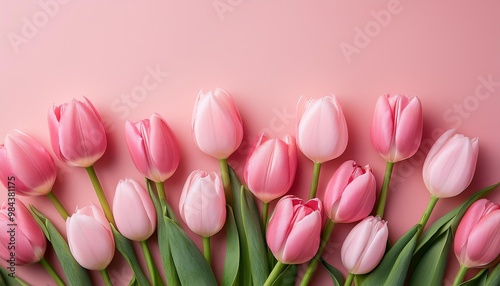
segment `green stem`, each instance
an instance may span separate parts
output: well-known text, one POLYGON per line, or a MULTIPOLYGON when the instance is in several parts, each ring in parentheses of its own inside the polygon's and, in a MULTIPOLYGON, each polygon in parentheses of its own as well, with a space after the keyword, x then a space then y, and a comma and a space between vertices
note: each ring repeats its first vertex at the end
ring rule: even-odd
POLYGON ((392 173, 394 164, 394 162, 389 162, 389 160, 386 164, 386 168, 382 187, 377 207, 376 214, 382 218, 383 218, 386 203, 388 190, 389 189, 389 185, 392 173))
POLYGON ((433 196, 435 195, 431 195, 431 197, 427 206, 419 222, 420 226, 420 227, 417 232, 417 239, 423 231, 426 225, 435 206, 439 199, 440 198, 433 196))
POLYGON ((59 213, 64 220, 66 220, 69 216, 69 214, 58 198, 55 195, 51 190, 47 195, 46 195, 59 213))
POLYGON ((211 254, 210 243, 210 239, 209 235, 208 237, 203 236, 202 239, 203 242, 204 256, 207 261, 210 266, 211 264, 211 254))
POLYGON ((89 176, 98 198, 101 206, 103 210, 106 217, 111 224, 115 226, 115 221, 110 207, 105 195, 102 187, 93 166, 90 166, 85 168, 89 176))
POLYGON ((322 163, 314 162, 313 174, 311 184, 310 190, 309 199, 315 198, 316 196, 317 189, 319 180, 319 177, 322 163))
POLYGON ((158 195, 159 198, 165 200, 166 202, 166 196, 165 191, 164 182, 155 182, 156 187, 158 195))
POLYGON ((468 271, 468 268, 462 265, 460 265, 460 267, 457 273, 453 283, 453 286, 457 286, 460 285, 462 281, 463 281, 467 271, 468 271))
POLYGON ((352 273, 348 273, 348 275, 345 281, 344 286, 351 286, 355 275, 352 273))
POLYGON ((157 285, 162 286, 164 285, 160 275, 154 261, 152 256, 148 245, 146 240, 140 242, 140 243, 146 263, 149 274, 151 279, 152 285, 157 285))
POLYGON ((45 258, 42 258, 39 262, 52 278, 56 283, 59 286, 64 286, 66 285, 64 281, 61 278, 50 264, 45 258))
POLYGON ((231 206, 232 206, 232 200, 231 185, 229 173, 229 169, 227 161, 227 159, 220 159, 219 161, 220 163, 221 175, 225 192, 226 203, 231 206))
POLYGON ((267 230, 268 221, 269 211, 269 202, 262 202, 262 219, 264 230, 264 234, 267 230))
POLYGON ((284 269, 286 268, 287 264, 284 264, 280 262, 277 262, 272 271, 269 275, 264 284, 264 286, 271 286, 274 282, 279 276, 284 269))
POLYGON ((104 282, 105 286, 112 286, 111 278, 110 277, 108 272, 106 268, 104 269, 99 271, 101 275, 104 282))
POLYGON ((310 261, 305 273, 300 284, 302 286, 306 286, 309 282, 313 275, 316 269, 322 253, 326 246, 329 240, 335 224, 332 220, 328 220, 326 224, 322 233, 320 246, 317 253, 316 254, 311 261, 310 261))

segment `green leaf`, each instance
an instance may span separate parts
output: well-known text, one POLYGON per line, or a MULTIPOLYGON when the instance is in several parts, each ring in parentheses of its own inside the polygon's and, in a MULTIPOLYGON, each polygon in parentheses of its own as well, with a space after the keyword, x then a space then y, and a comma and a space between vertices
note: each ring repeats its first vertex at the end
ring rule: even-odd
POLYGON ((146 286, 150 284, 142 269, 136 256, 131 242, 125 237, 120 233, 116 229, 111 223, 110 225, 112 229, 116 247, 129 264, 139 285, 146 286))
POLYGON ((18 277, 14 275, 14 277, 10 276, 9 275, 10 271, 9 273, 5 268, 1 267, 0 268, 0 285, 13 286, 30 286, 30 285, 18 277))
POLYGON ((166 202, 161 202, 156 196, 154 191, 152 187, 152 183, 150 180, 146 180, 147 185, 149 194, 154 204, 157 216, 157 227, 158 245, 160 253, 165 274, 167 285, 172 286, 179 286, 180 283, 170 250, 170 245, 168 231, 164 222, 164 220, 166 209, 166 202))
POLYGON ((344 284, 344 279, 342 273, 327 262, 322 258, 321 257, 321 262, 322 264, 331 276, 332 277, 333 285, 336 286, 340 286, 344 284))
MULTIPOLYGON (((469 280, 461 283, 460 286, 484 286, 486 285, 487 277, 487 269, 482 269, 476 276, 469 280)), ((493 285, 497 285, 499 284, 495 284, 493 285)))
POLYGON ((442 285, 442 283, 446 267, 449 250, 452 244, 453 236, 450 229, 438 236, 422 255, 419 262, 416 266, 410 279, 410 286, 416 286, 423 285, 430 286, 434 285, 438 286, 442 285))
POLYGON ((239 238, 233 211, 230 205, 226 205, 227 212, 225 225, 226 231, 226 253, 222 283, 223 286, 230 286, 237 285, 237 278, 239 269, 240 257, 240 245, 239 238))
POLYGON ((488 277, 486 282, 486 286, 496 286, 500 285, 500 264, 497 264, 495 268, 493 270, 488 277))
POLYGON ((139 286, 139 284, 137 280, 135 275, 133 275, 130 282, 129 282, 128 286, 139 286))
POLYGON ((379 265, 373 271, 366 275, 361 285, 389 285, 393 286, 404 285, 405 280, 408 269, 416 244, 417 236, 417 232, 420 226, 417 224, 405 233, 393 246, 385 255, 379 265))
POLYGON ((93 285, 86 270, 80 266, 76 260, 73 257, 70 251, 67 243, 49 219, 47 218, 32 205, 30 205, 30 210, 33 216, 52 245, 56 255, 61 265, 70 286, 71 285, 81 286, 88 285, 93 285))
POLYGON ((297 273, 298 266, 294 264, 291 264, 286 266, 286 267, 273 283, 272 285, 275 286, 291 286, 295 285, 295 284, 297 273))

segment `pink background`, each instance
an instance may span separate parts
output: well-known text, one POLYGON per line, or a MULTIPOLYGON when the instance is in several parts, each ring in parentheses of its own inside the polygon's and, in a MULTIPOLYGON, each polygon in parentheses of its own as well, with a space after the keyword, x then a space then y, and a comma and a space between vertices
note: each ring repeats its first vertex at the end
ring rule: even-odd
MULTIPOLYGON (((491 0, 478 3, 457 1, 306 1, 292 0, 256 1, 234 0, 206 1, 124 1, 120 4, 96 1, 0 1, 0 138, 17 128, 35 137, 51 152, 46 121, 47 111, 51 106, 86 96, 93 102, 106 122, 109 141, 107 152, 95 166, 110 202, 118 179, 126 177, 142 180, 132 163, 125 145, 123 132, 125 120, 137 121, 157 112, 169 122, 181 145, 181 163, 173 178, 167 182, 168 199, 176 210, 181 188, 188 174, 195 169, 218 170, 218 162, 198 151, 192 139, 190 125, 194 102, 198 91, 221 87, 233 94, 244 122, 245 135, 241 147, 229 161, 241 173, 249 146, 259 131, 265 130, 273 137, 295 132, 295 106, 300 96, 313 97, 336 94, 344 109, 349 129, 349 142, 346 152, 339 158, 323 165, 319 196, 337 166, 349 158, 372 166, 380 187, 385 163, 372 148, 369 137, 369 128, 376 99, 387 92, 420 96, 424 111, 424 129, 423 146, 414 158, 396 165, 386 213, 392 242, 418 221, 430 197, 422 181, 421 168, 426 153, 438 134, 452 127, 465 135, 480 138, 480 153, 475 177, 470 188, 458 197, 439 201, 431 221, 458 205, 476 190, 500 180, 500 111, 500 39, 499 2, 491 0)), ((85 171, 56 162, 60 172, 53 191, 70 211, 97 200, 85 171)), ((299 153, 298 175, 291 193, 306 198, 313 164, 299 153)), ((338 225, 328 247, 327 260, 343 271, 339 257, 341 243, 352 225, 338 225)), ((33 284, 55 285, 39 265, 17 267, 18 276, 33 284)), ((116 256, 109 270, 115 285, 125 285, 132 274, 120 255, 116 256)), ((49 216, 63 233, 65 224, 45 198, 17 198, 26 203, 32 203, 49 216)), ((215 266, 217 278, 222 276, 223 234, 214 238, 213 251, 221 256, 215 266)), ((458 266, 452 253, 445 285, 450 285, 458 266)), ((322 268, 313 283, 331 283, 322 268)), ((62 274, 51 248, 46 255, 62 274)), ((489 198, 500 204, 500 191, 489 198)), ((100 284, 100 278, 93 272, 94 281, 100 284)), ((201 240, 193 235, 196 244, 201 245, 201 240)), ((155 253, 158 247, 153 240, 152 247, 155 253)), ((5 200, 6 192, 1 192, 1 199, 5 200)))

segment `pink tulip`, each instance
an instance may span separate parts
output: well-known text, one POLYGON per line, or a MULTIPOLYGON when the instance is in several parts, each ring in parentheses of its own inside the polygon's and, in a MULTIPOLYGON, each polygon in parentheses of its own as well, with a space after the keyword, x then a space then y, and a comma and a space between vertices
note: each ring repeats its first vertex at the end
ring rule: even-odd
POLYGON ((478 138, 470 139, 461 134, 457 134, 455 130, 451 129, 441 135, 431 148, 424 162, 423 169, 423 179, 426 186, 430 193, 436 197, 441 198, 453 197, 464 191, 472 181, 478 156, 478 138))
POLYGON ((374 147, 386 161, 392 162, 396 162, 404 160, 414 155, 420 146, 422 136, 423 122, 422 109, 420 101, 417 97, 412 97, 404 95, 392 95, 386 94, 379 98, 376 105, 371 127, 371 140, 374 147))
POLYGON ((480 199, 471 205, 461 220, 456 232, 454 240, 454 250, 460 264, 468 268, 483 267, 494 261, 500 254, 500 206, 486 199, 480 199))
POLYGON ((48 120, 52 146, 55 155, 62 161, 71 166, 88 167, 94 164, 97 160, 101 158, 106 149, 107 141, 105 130, 101 118, 92 104, 86 97, 83 102, 74 99, 70 102, 59 106, 55 106, 49 111, 48 120))
POLYGON ((256 197, 263 202, 269 202, 284 195, 290 188, 294 181, 297 164, 297 152, 294 138, 288 135, 282 139, 268 139, 263 133, 259 138, 246 163, 244 174, 245 179, 249 188, 256 197))
POLYGON ((300 264, 311 260, 318 250, 322 225, 322 208, 320 200, 316 198, 305 202, 301 199, 290 195, 280 199, 277 204, 268 226, 266 238, 269 248, 278 261, 285 264, 300 264))
POLYGON ((201 91, 198 95, 193 114, 192 127, 195 143, 201 151, 209 155, 218 159, 226 159, 238 148, 241 143, 243 136, 243 131, 241 117, 231 95, 222 89, 218 88, 213 92, 211 91, 204 95, 201 91))
POLYGON ((68 217, 66 221, 67 237, 70 250, 74 258, 81 266, 90 270, 103 270, 108 266, 113 258, 115 250, 115 243, 112 231, 110 225, 103 212, 92 203, 91 205, 77 210, 72 216, 68 217))
POLYGON ((215 173, 209 173, 195 169, 188 177, 181 194, 179 205, 179 211, 183 220, 192 231, 197 234, 204 237, 210 237, 217 233, 224 225, 226 218, 226 203, 223 185, 220 176, 215 173))
POLYGON ((13 181, 17 194, 25 196, 34 196, 45 195, 51 191, 56 178, 56 170, 53 159, 47 151, 41 144, 31 137, 19 131, 12 135, 7 135, 4 144, 0 146, 0 179, 5 187, 9 189, 9 177, 14 177, 13 181))
POLYGON ((326 188, 323 201, 327 215, 333 222, 340 223, 349 223, 358 221, 369 215, 373 208, 376 198, 376 181, 369 165, 362 167, 358 165, 352 160, 348 160, 339 167, 330 179, 326 188))
POLYGON ((341 249, 341 259, 344 266, 349 273, 356 274, 364 274, 373 270, 379 263, 384 255, 385 250, 388 237, 388 229, 387 222, 378 217, 369 216, 364 219, 355 226, 349 233, 345 239, 341 249))
MULTIPOLYGON (((348 140, 348 131, 346 121, 341 107, 337 100, 334 96, 326 96, 319 99, 309 99, 304 109, 297 111, 298 126, 297 135, 297 145, 304 155, 314 162, 321 163, 337 158, 345 151, 348 140)), ((301 101, 299 101, 299 108, 301 105, 301 101)))
POLYGON ((135 165, 139 172, 151 180, 158 182, 163 182, 170 178, 176 170, 179 164, 179 147, 174 134, 168 125, 162 117, 155 113, 150 118, 134 123, 127 121, 125 129, 126 139, 130 154, 135 165))
POLYGON ((121 234, 131 240, 138 241, 142 241, 146 240, 152 235, 156 228, 156 215, 154 206, 148 193, 139 183, 132 179, 127 179, 123 180, 120 180, 117 186, 113 202, 113 213, 117 227, 121 234))
POLYGON ((35 263, 41 260, 44 256, 47 242, 43 232, 29 211, 21 201, 18 200, 12 205, 9 200, 9 204, 3 203, 0 210, 0 258, 10 264, 11 268, 15 265, 23 265, 35 263))

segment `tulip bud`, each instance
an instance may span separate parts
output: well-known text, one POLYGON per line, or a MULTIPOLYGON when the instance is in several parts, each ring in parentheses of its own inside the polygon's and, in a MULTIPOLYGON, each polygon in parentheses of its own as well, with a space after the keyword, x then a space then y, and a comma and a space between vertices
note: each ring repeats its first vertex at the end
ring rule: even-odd
POLYGON ((470 139, 461 134, 457 134, 455 129, 451 129, 441 135, 431 148, 424 162, 423 169, 423 179, 426 186, 430 193, 436 197, 441 198, 453 197, 464 191, 472 181, 478 156, 478 138, 470 139))
POLYGON ((494 203, 486 199, 480 199, 471 205, 460 222, 455 235, 454 242, 454 251, 460 264, 468 268, 484 267, 495 260, 500 254, 500 205, 494 203))
POLYGON ((192 127, 195 142, 199 149, 206 154, 219 159, 226 159, 238 148, 241 143, 243 136, 243 131, 241 117, 231 95, 222 89, 218 88, 213 92, 211 91, 204 95, 201 91, 198 95, 193 114, 192 127))
POLYGON ((244 174, 245 179, 249 188, 256 197, 261 201, 267 203, 284 195, 290 188, 294 181, 297 164, 297 154, 295 140, 292 136, 288 135, 282 139, 268 139, 263 133, 259 138, 246 164, 244 174))
POLYGON ((182 219, 193 232, 204 237, 210 237, 217 233, 224 225, 226 218, 226 203, 223 185, 220 176, 215 173, 210 173, 198 170, 194 170, 188 177, 181 194, 179 205, 179 211, 182 219))
POLYGON ((278 261, 285 264, 299 264, 304 263, 312 259, 318 250, 320 242, 320 237, 322 225, 322 218, 321 216, 322 208, 320 200, 316 198, 305 202, 301 199, 290 195, 280 199, 277 204, 268 226, 266 238, 269 248, 278 261))
POLYGON ((414 155, 420 146, 422 136, 423 122, 422 109, 420 101, 417 97, 413 97, 402 95, 391 95, 387 94, 380 97, 377 101, 371 127, 371 140, 374 147, 386 161, 392 162, 396 162, 404 160, 414 155))
POLYGON ((113 258, 115 250, 115 243, 112 231, 110 225, 102 211, 92 204, 77 210, 73 215, 67 218, 66 224, 68 244, 71 252, 76 261, 83 267, 92 270, 103 270, 109 265, 113 258))
POLYGON ((156 228, 156 215, 154 206, 148 193, 139 183, 132 179, 127 179, 123 180, 120 180, 117 186, 113 202, 113 213, 117 227, 121 234, 131 240, 138 241, 142 241, 146 240, 152 235, 156 228))
POLYGON ((362 167, 358 165, 353 160, 349 160, 340 165, 339 167, 330 179, 326 188, 323 201, 325 206, 326 213, 331 220, 336 223, 349 223, 358 221, 369 215, 373 208, 376 198, 376 181, 369 165, 362 167))
POLYGON ((49 111, 48 118, 49 128, 52 146, 55 155, 62 161, 71 166, 88 167, 93 165, 97 160, 101 158, 105 151, 107 146, 107 140, 104 126, 100 117, 93 105, 86 97, 83 102, 74 99, 70 102, 59 106, 55 106, 49 111))
POLYGON ((0 210, 0 258, 4 261, 18 265, 25 265, 35 263, 41 260, 45 254, 47 241, 41 229, 29 211, 21 201, 17 200, 15 204, 11 204, 3 203, 0 210), (12 260, 11 253, 16 253, 12 260))
POLYGON ((0 146, 0 179, 5 187, 9 189, 8 182, 8 177, 14 177, 16 190, 17 194, 25 196, 34 196, 45 195, 51 191, 56 178, 56 170, 53 159, 44 147, 33 138, 19 131, 14 134, 6 136, 5 143, 0 146))
POLYGON ((341 249, 341 259, 344 266, 349 273, 356 274, 364 274, 373 270, 379 263, 384 255, 385 250, 388 237, 388 231, 387 222, 378 217, 369 216, 364 219, 355 226, 349 233, 345 239, 341 249))
MULTIPOLYGON (((342 109, 335 96, 326 96, 319 99, 309 99, 304 109, 297 111, 298 126, 297 135, 297 145, 304 155, 314 162, 321 163, 337 158, 345 151, 348 140, 348 131, 346 121, 342 109)), ((302 105, 299 100, 299 107, 302 105)))
POLYGON ((157 114, 153 114, 150 118, 134 123, 126 122, 125 132, 127 144, 133 161, 139 172, 149 179, 156 182, 163 182, 170 178, 176 170, 179 164, 179 148, 174 134, 163 118, 157 114))

